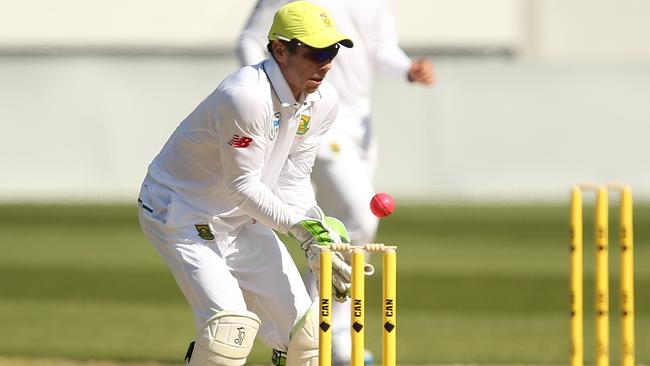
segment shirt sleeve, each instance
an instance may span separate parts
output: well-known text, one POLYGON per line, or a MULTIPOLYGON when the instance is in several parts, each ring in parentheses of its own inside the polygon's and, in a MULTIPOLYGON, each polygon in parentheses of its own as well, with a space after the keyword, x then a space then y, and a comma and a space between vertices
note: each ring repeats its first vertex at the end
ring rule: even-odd
POLYGON ((284 165, 278 181, 278 193, 282 198, 292 209, 297 214, 303 215, 310 209, 317 204, 311 180, 311 173, 320 143, 323 137, 335 120, 337 112, 338 96, 334 91, 333 98, 327 106, 328 109, 322 114, 322 121, 314 131, 310 131, 310 135, 299 145, 291 152, 287 161, 284 165))
POLYGON ((289 1, 283 0, 258 0, 255 6, 237 40, 236 51, 239 60, 242 65, 251 65, 259 63, 267 57, 268 33, 272 23, 275 12, 289 1))
POLYGON ((295 213, 292 209, 273 193, 269 187, 261 181, 261 173, 265 163, 266 145, 265 132, 271 120, 271 113, 259 97, 237 88, 231 88, 223 94, 227 101, 220 112, 221 117, 219 129, 219 143, 227 195, 231 203, 262 223, 282 233, 287 233, 289 228, 305 217, 295 213))
POLYGON ((377 68, 383 71, 405 78, 412 63, 410 59, 399 46, 398 35, 396 28, 396 20, 389 0, 377 0, 377 14, 374 15, 373 29, 365 29, 368 38, 373 60, 377 68))

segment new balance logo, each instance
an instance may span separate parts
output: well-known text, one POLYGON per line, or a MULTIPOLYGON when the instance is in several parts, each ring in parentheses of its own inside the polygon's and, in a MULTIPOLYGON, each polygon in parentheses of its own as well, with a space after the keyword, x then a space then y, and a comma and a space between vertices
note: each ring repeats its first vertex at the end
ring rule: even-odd
POLYGON ((243 148, 248 147, 253 140, 252 138, 243 136, 235 135, 229 140, 228 144, 236 148, 243 148))

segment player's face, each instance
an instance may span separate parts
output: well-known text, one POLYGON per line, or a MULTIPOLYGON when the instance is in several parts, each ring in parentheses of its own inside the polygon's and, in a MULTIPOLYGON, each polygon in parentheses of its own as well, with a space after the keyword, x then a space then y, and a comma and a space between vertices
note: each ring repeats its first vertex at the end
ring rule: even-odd
POLYGON ((323 49, 317 49, 299 44, 294 54, 288 53, 286 61, 286 70, 285 77, 296 99, 299 99, 301 92, 307 94, 312 93, 318 89, 327 73, 331 68, 331 63, 338 51, 338 45, 334 45, 323 49))

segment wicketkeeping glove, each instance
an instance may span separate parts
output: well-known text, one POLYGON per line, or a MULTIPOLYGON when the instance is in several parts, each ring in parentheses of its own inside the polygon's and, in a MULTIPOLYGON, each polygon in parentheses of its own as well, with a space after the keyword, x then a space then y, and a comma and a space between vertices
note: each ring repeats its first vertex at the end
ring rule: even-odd
MULTIPOLYGON (((319 246, 329 246, 333 243, 345 243, 349 242, 349 237, 344 225, 337 219, 330 217, 325 217, 320 208, 316 207, 309 211, 309 216, 316 216, 316 218, 309 218, 299 222, 290 229, 289 235, 298 241, 305 253, 309 267, 316 279, 317 287, 321 287, 317 276, 320 272, 320 250, 319 246)), ((349 294, 351 286, 351 268, 350 263, 345 261, 342 254, 338 252, 332 252, 332 279, 333 295, 337 301, 343 302, 349 294)))

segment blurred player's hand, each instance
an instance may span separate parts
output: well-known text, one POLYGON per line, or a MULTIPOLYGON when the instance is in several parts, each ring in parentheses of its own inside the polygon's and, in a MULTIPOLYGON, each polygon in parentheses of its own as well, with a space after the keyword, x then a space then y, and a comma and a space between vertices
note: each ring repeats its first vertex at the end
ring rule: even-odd
POLYGON ((435 81, 435 74, 432 62, 428 59, 423 58, 413 61, 407 75, 409 81, 421 83, 427 85, 432 85, 435 81))

